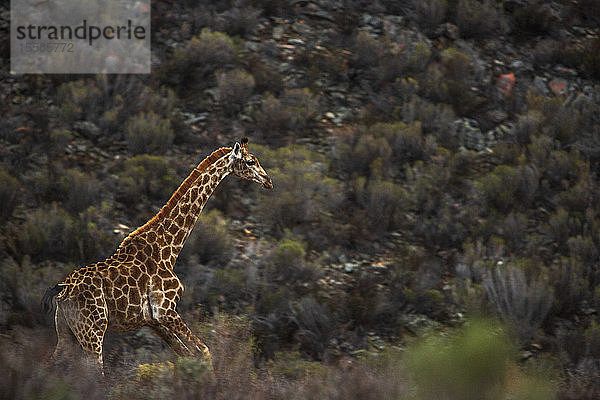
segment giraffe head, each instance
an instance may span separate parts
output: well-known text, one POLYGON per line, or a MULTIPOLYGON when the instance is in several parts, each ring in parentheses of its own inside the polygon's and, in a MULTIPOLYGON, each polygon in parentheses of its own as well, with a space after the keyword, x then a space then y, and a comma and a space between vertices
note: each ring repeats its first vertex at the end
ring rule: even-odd
POLYGON ((261 166, 256 156, 249 153, 248 148, 248 138, 243 138, 240 143, 236 142, 231 152, 230 159, 231 157, 231 172, 232 174, 241 178, 256 182, 260 184, 267 189, 272 189, 273 187, 272 180, 261 166))

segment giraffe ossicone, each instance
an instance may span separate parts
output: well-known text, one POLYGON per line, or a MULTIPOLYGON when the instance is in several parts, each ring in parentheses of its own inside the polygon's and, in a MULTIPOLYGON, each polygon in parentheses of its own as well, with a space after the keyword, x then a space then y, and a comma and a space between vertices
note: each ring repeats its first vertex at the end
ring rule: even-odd
POLYGON ((218 149, 198 164, 157 214, 147 222, 127 236, 113 254, 104 260, 75 270, 62 281, 46 291, 43 298, 44 307, 48 310, 52 309, 52 299, 56 298, 55 323, 57 342, 54 358, 59 356, 71 331, 85 352, 97 360, 102 371, 103 365, 102 350, 105 331, 129 331, 148 326, 178 354, 186 356, 198 355, 211 362, 211 356, 208 347, 192 333, 175 309, 183 291, 183 285, 174 272, 175 262, 198 217, 214 190, 225 177, 232 175, 258 183, 268 190, 273 188, 272 182, 256 157, 248 152, 248 140, 244 138, 233 146, 218 149))

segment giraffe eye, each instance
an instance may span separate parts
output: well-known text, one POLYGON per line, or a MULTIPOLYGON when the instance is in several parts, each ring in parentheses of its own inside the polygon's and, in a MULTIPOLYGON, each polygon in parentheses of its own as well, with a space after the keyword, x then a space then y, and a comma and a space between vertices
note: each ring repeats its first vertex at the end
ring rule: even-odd
POLYGON ((255 165, 255 161, 251 160, 247 161, 246 160, 246 164, 249 166, 251 166, 255 165))

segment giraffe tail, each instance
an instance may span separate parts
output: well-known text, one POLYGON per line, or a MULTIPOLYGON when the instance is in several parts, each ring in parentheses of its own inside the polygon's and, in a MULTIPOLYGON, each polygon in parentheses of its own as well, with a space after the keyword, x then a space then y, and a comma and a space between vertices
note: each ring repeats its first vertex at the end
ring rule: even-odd
POLYGON ((56 295, 60 293, 63 288, 58 284, 47 289, 44 294, 41 301, 42 303, 42 308, 45 314, 50 314, 54 308, 54 304, 53 300, 56 295))

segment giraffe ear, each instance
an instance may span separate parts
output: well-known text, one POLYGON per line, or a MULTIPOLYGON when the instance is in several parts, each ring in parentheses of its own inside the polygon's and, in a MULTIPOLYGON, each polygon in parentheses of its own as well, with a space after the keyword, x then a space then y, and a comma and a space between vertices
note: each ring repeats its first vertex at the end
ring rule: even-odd
POLYGON ((236 142, 231 153, 231 157, 232 159, 235 158, 239 159, 242 157, 241 146, 239 142, 236 142))

